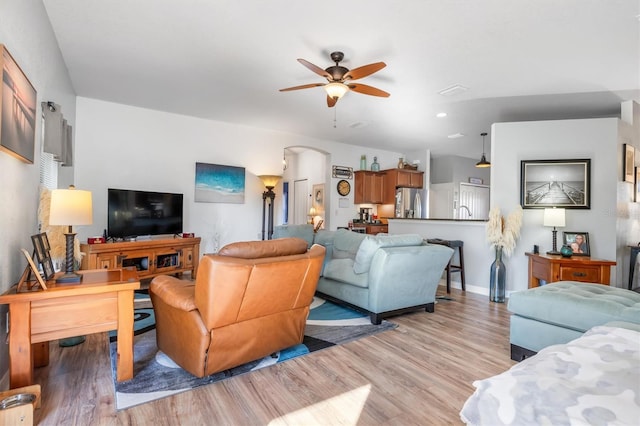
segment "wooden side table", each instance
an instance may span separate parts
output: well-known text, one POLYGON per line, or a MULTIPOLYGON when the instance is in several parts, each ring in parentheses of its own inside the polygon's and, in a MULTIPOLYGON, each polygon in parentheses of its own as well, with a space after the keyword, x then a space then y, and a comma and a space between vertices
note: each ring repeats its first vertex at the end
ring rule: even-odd
POLYGON ((48 351, 48 341, 86 334, 114 330, 118 331, 117 350, 117 381, 123 381, 133 378, 133 354, 134 290, 141 288, 136 270, 116 269, 118 270, 100 270, 78 271, 83 277, 82 282, 78 284, 56 284, 54 280, 47 282, 48 290, 33 291, 17 293, 15 285, 0 297, 0 304, 9 304, 9 359, 10 387, 14 388, 33 384, 33 364, 48 364, 48 353, 38 354, 40 350, 48 351))
POLYGON ((548 283, 563 281, 574 281, 590 283, 596 283, 606 285, 610 285, 610 267, 616 265, 615 261, 596 259, 584 256, 574 256, 567 258, 557 255, 525 253, 529 258, 528 269, 528 288, 539 287, 541 279, 548 283))

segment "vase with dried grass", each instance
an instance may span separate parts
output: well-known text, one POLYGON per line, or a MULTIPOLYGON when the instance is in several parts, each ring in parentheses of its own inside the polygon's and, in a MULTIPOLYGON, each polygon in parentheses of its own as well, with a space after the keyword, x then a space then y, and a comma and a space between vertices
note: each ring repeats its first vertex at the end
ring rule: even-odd
POLYGON ((510 256, 515 248, 517 240, 520 234, 523 213, 522 209, 519 205, 514 211, 504 218, 499 207, 495 207, 490 210, 488 223, 486 229, 487 240, 495 250, 495 259, 490 268, 490 301, 498 303, 504 303, 506 290, 506 267, 503 261, 503 255, 510 256))

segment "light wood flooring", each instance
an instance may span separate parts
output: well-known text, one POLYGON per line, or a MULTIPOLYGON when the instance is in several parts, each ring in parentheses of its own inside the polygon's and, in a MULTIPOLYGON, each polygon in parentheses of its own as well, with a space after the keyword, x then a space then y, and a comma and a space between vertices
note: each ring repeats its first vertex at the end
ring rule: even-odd
MULTIPOLYGON (((488 297, 452 289, 451 301, 439 300, 434 313, 418 312, 391 318, 398 328, 339 346, 333 347, 250 373, 116 413, 106 333, 88 335, 85 344, 70 348, 61 348, 55 343, 51 344, 50 366, 36 369, 36 382, 42 385, 42 407, 34 412, 35 423, 42 425, 309 425, 315 424, 338 425, 424 425, 461 424, 459 413, 465 400, 475 391, 471 382, 503 372, 515 363, 509 357, 509 315, 505 304, 490 303, 488 297)), ((438 294, 445 294, 442 286, 438 294)))

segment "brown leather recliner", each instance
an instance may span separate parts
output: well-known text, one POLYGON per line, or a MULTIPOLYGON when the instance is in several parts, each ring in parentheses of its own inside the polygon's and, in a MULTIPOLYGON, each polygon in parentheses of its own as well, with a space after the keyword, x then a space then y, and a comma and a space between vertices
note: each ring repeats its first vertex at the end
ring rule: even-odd
POLYGON ((297 237, 277 240, 233 243, 223 247, 217 255, 205 255, 200 262, 195 283, 169 276, 157 276, 150 284, 149 290, 156 317, 157 347, 185 370, 199 378, 240 365, 302 342, 307 318, 325 255, 325 247, 316 244, 307 250, 307 242, 297 237))

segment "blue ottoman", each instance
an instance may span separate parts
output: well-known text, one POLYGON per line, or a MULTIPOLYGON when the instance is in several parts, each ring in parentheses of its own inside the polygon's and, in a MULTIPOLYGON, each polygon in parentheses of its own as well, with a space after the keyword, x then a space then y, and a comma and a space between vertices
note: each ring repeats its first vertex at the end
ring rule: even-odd
POLYGON ((603 325, 613 321, 622 321, 640 324, 640 294, 629 290, 598 284, 589 284, 570 281, 560 281, 543 286, 512 293, 508 302, 508 309, 511 313, 510 326, 511 359, 519 361, 536 353, 547 346, 566 343, 581 336, 584 332, 597 325, 603 325))

